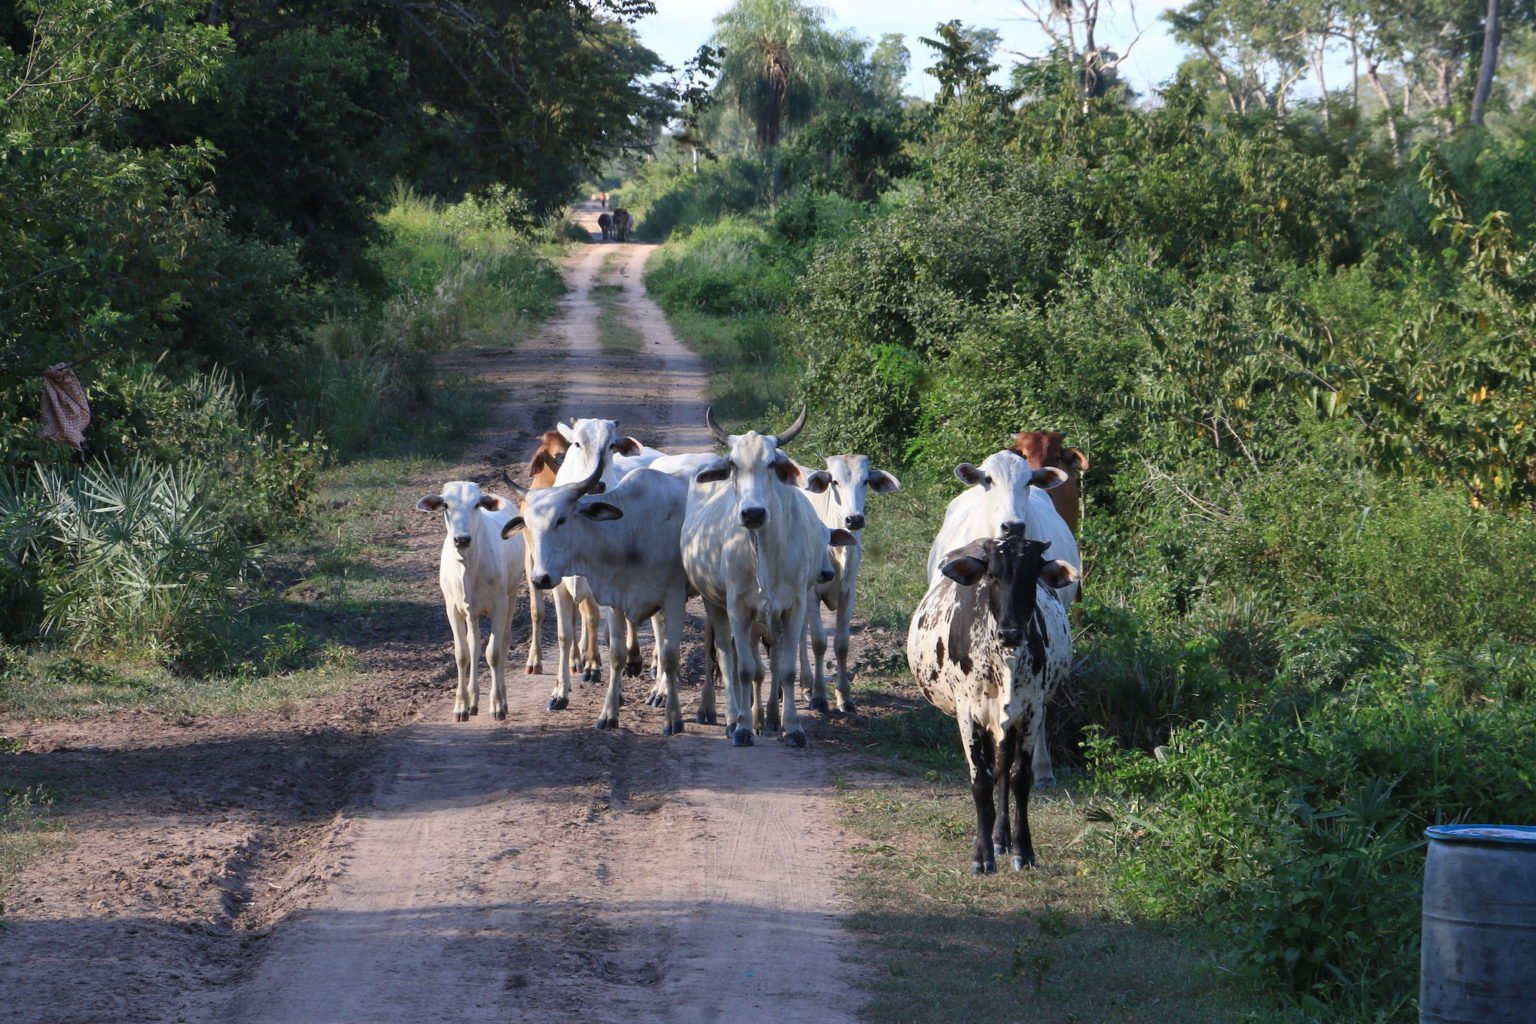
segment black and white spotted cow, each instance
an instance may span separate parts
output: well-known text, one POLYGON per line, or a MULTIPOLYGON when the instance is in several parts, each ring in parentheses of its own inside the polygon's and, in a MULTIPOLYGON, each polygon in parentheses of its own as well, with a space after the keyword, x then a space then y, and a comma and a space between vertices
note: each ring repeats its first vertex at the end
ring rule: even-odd
POLYGON ((912 616, 907 643, 908 663, 926 700, 957 720, 970 772, 978 825, 972 869, 976 874, 996 871, 996 856, 1011 852, 1015 870, 1036 863, 1027 817, 1027 800, 1034 777, 1029 754, 1043 725, 1045 704, 1069 672, 1072 656, 1068 616, 1054 589, 1076 578, 1077 570, 1067 562, 1045 559, 1046 543, 1026 539, 1021 528, 1005 527, 1001 539, 975 539, 942 558, 942 577, 931 587, 912 616), (1017 820, 1009 826, 1009 793, 1017 804, 1017 820), (994 789, 1002 785, 1001 813, 994 804, 994 789))

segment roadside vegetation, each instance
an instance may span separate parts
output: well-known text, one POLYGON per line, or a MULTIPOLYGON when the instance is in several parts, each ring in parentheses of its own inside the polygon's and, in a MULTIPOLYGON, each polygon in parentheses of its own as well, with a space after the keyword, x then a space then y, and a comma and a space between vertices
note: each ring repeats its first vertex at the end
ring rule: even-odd
POLYGON ((1067 44, 1092 4, 1053 7, 1063 48, 1015 67, 1008 86, 993 77, 996 34, 950 22, 924 41, 939 95, 923 104, 883 91, 904 51, 827 29, 809 6, 744 0, 716 25, 722 43, 746 21, 757 64, 727 65, 704 131, 632 170, 614 198, 637 213, 642 234, 665 241, 646 284, 713 367, 718 405, 734 424, 775 422, 803 401, 811 419, 796 456, 858 450, 903 478, 901 493, 872 499, 860 599, 874 642, 860 676, 868 749, 914 778, 889 796, 849 788, 848 802, 867 841, 858 882, 872 939, 883 951, 874 1020, 942 1020, 983 980, 957 966, 978 958, 1052 1020, 1117 1020, 1111 1008, 1069 1008, 1104 977, 1061 965, 1095 952, 1059 941, 1080 926, 1094 949, 1117 927, 1153 938, 1139 951, 1188 985, 1169 1020, 1411 1021, 1415 1015, 1423 827, 1443 821, 1536 820, 1528 752, 1536 671, 1536 522, 1536 336, 1528 309, 1536 287, 1536 202, 1529 188, 1536 110, 1517 83, 1530 65, 1530 24, 1507 12, 1501 62, 1479 72, 1480 9, 1438 91, 1418 91, 1410 38, 1429 39, 1440 15, 1383 6, 1346 27, 1405 41, 1383 59, 1388 105, 1350 88, 1301 98, 1268 75, 1307 64, 1234 11, 1218 21, 1200 4, 1168 15, 1191 57, 1149 104, 1117 81, 1111 52, 1080 53, 1067 44), (1053 740, 1071 795, 1044 797, 1046 869, 1025 880, 960 878, 971 815, 953 723, 921 705, 900 662, 907 617, 923 593, 923 558, 956 484, 951 467, 1001 449, 1016 429, 1060 429, 1089 455, 1074 682, 1053 707, 1053 740), (779 51, 796 75, 784 90, 750 87, 779 51))

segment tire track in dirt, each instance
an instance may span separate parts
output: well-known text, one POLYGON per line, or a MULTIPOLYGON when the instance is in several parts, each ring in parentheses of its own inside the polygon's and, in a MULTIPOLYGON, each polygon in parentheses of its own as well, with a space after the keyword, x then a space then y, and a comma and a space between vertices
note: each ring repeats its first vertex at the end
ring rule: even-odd
MULTIPOLYGON (((846 855, 814 718, 808 751, 766 741, 745 749, 730 748, 719 727, 696 726, 669 740, 661 736, 661 712, 642 703, 649 679, 628 681, 620 731, 593 730, 602 687, 578 684, 567 712, 544 710, 552 677, 522 674, 526 618, 509 657, 509 719, 453 725, 448 689, 430 713, 382 742, 372 794, 350 810, 314 862, 335 866, 334 881, 251 945, 248 963, 232 985, 186 996, 175 1019, 290 1024, 373 1021, 684 1021, 851 1020, 859 999, 852 983, 851 941, 838 925, 842 901, 833 877, 846 855)), ((622 431, 669 450, 703 450, 706 375, 701 362, 678 342, 638 281, 651 247, 613 244, 584 247, 566 262, 570 291, 547 329, 515 350, 456 358, 446 369, 483 378, 501 395, 467 464, 447 473, 491 485, 508 462, 519 475, 538 432, 560 418, 599 414, 620 420, 622 431), (600 275, 625 285, 623 304, 644 339, 643 356, 607 356, 598 348, 591 287, 600 275)), ((423 592, 434 592, 440 523, 423 516, 411 530, 408 565, 419 568, 423 592)), ((689 682, 703 675, 695 606, 684 660, 689 682)), ((441 481, 405 481, 401 508, 441 481)), ((440 631, 444 679, 450 678, 451 650, 445 623, 440 631)), ((698 692, 684 690, 685 716, 698 692)))

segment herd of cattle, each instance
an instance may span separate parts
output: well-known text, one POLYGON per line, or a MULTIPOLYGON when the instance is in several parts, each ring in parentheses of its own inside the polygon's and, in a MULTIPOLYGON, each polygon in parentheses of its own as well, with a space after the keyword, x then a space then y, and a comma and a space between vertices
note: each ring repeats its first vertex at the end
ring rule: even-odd
MULTIPOLYGON (((685 730, 679 694, 680 646, 688 597, 700 596, 706 613, 706 642, 726 692, 725 730, 734 746, 750 746, 762 730, 780 732, 790 746, 806 745, 794 687, 797 667, 809 710, 829 712, 822 606, 835 613, 836 703, 842 712, 854 711, 847 658, 868 493, 895 492, 901 483, 861 455, 833 456, 822 470, 800 466, 784 452, 805 424, 805 412, 779 434, 726 434, 709 410, 705 424, 726 453, 667 454, 618 433, 615 420, 578 419, 545 433, 530 463, 527 487, 504 476, 515 500, 484 492, 474 482, 454 481, 416 504, 445 518, 439 580, 453 637, 458 679, 454 708, 456 722, 478 713, 479 618, 490 620, 484 655, 491 672, 491 715, 505 719, 507 644, 520 577, 527 578, 532 632, 526 672, 542 673, 542 591, 552 595, 556 614, 556 681, 547 706, 552 712, 568 708, 572 674, 599 681, 599 618, 609 636, 607 684, 597 729, 618 726, 623 678, 642 674, 638 627, 649 619, 655 640, 654 681, 646 703, 664 708, 664 735, 685 730)), ((954 470, 967 488, 951 502, 928 558, 928 590, 912 617, 907 644, 908 661, 924 697, 958 721, 978 816, 973 871, 996 871, 996 856, 1011 854, 1014 869, 1035 863, 1027 816, 1028 789, 1053 777, 1044 728, 1045 706, 1070 669, 1072 643, 1066 608, 1076 598, 1081 566, 1076 540, 1078 474, 1088 466, 1080 451, 1062 447, 1058 432, 1016 434, 1014 447, 954 470), (1010 828, 1010 794, 1018 812, 1010 828)), ((719 724, 714 682, 706 678, 699 689, 696 723, 719 724)))
POLYGON ((631 215, 627 209, 617 208, 611 214, 606 212, 599 215, 598 222, 601 235, 603 241, 616 240, 620 242, 627 242, 633 223, 631 215))

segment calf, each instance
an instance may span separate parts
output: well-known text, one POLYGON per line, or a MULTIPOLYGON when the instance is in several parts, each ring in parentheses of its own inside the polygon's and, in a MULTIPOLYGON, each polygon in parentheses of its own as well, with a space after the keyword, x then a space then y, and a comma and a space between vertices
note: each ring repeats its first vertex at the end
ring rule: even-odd
MULTIPOLYGON (((820 611, 822 605, 836 614, 834 649, 837 665, 838 709, 843 712, 854 712, 847 661, 856 585, 862 557, 862 544, 828 547, 833 572, 832 579, 816 585, 807 619, 811 655, 808 660, 805 645, 800 646, 802 688, 808 689, 809 708, 825 712, 829 710, 824 667, 827 641, 820 611)), ((826 490, 808 496, 822 523, 830 529, 843 528, 857 536, 864 527, 867 492, 883 494, 900 490, 900 481, 891 473, 871 468, 868 455, 838 455, 827 458, 826 470, 831 480, 826 490)))
POLYGON ((1021 752, 1032 747, 1043 728, 1044 706, 1071 668, 1071 638, 1066 613, 1052 588, 1077 572, 1069 563, 1044 560, 1045 543, 1025 539, 1021 529, 1008 529, 1002 538, 975 540, 942 558, 940 581, 930 588, 913 615, 907 641, 908 664, 924 697, 939 710, 956 718, 970 773, 978 828, 971 867, 975 874, 995 872, 995 855, 1011 853, 1014 870, 1036 863, 1026 812, 1034 773, 1021 752), (1018 812, 1012 829, 1009 824, 1009 794, 1018 812), (1002 786, 1001 813, 994 802, 994 788, 1002 786))
POLYGON ((478 712, 477 664, 480 657, 479 617, 486 616, 490 624, 486 655, 492 678, 492 714, 498 721, 506 718, 505 651, 515 599, 517 568, 524 556, 522 541, 508 544, 502 540, 502 528, 511 518, 511 502, 499 496, 482 492, 474 482, 458 481, 445 484, 440 493, 423 496, 416 504, 417 510, 442 513, 446 527, 440 562, 440 587, 453 636, 458 678, 454 709, 455 721, 462 722, 478 712))
POLYGON ((1064 433, 1052 431, 1026 431, 1013 434, 1013 450, 1023 455, 1033 469, 1056 467, 1067 473, 1067 480, 1048 493, 1055 508, 1074 536, 1078 533, 1081 502, 1080 476, 1089 468, 1088 458, 1079 449, 1062 447, 1064 433))
MULTIPOLYGON (((680 536, 687 500, 688 484, 673 477, 641 468, 604 493, 602 500, 582 501, 598 487, 604 468, 602 460, 581 481, 524 493, 521 513, 503 528, 504 537, 525 529, 528 549, 534 569, 533 586, 549 590, 565 578, 581 577, 598 603, 606 609, 610 641, 608 689, 597 729, 616 727, 622 698, 623 661, 618 639, 633 631, 634 624, 652 617, 659 653, 658 687, 665 691, 665 736, 684 731, 677 691, 680 647, 689 585, 680 554, 680 536)), ((550 707, 565 706, 569 691, 568 683, 551 699, 550 707)))

